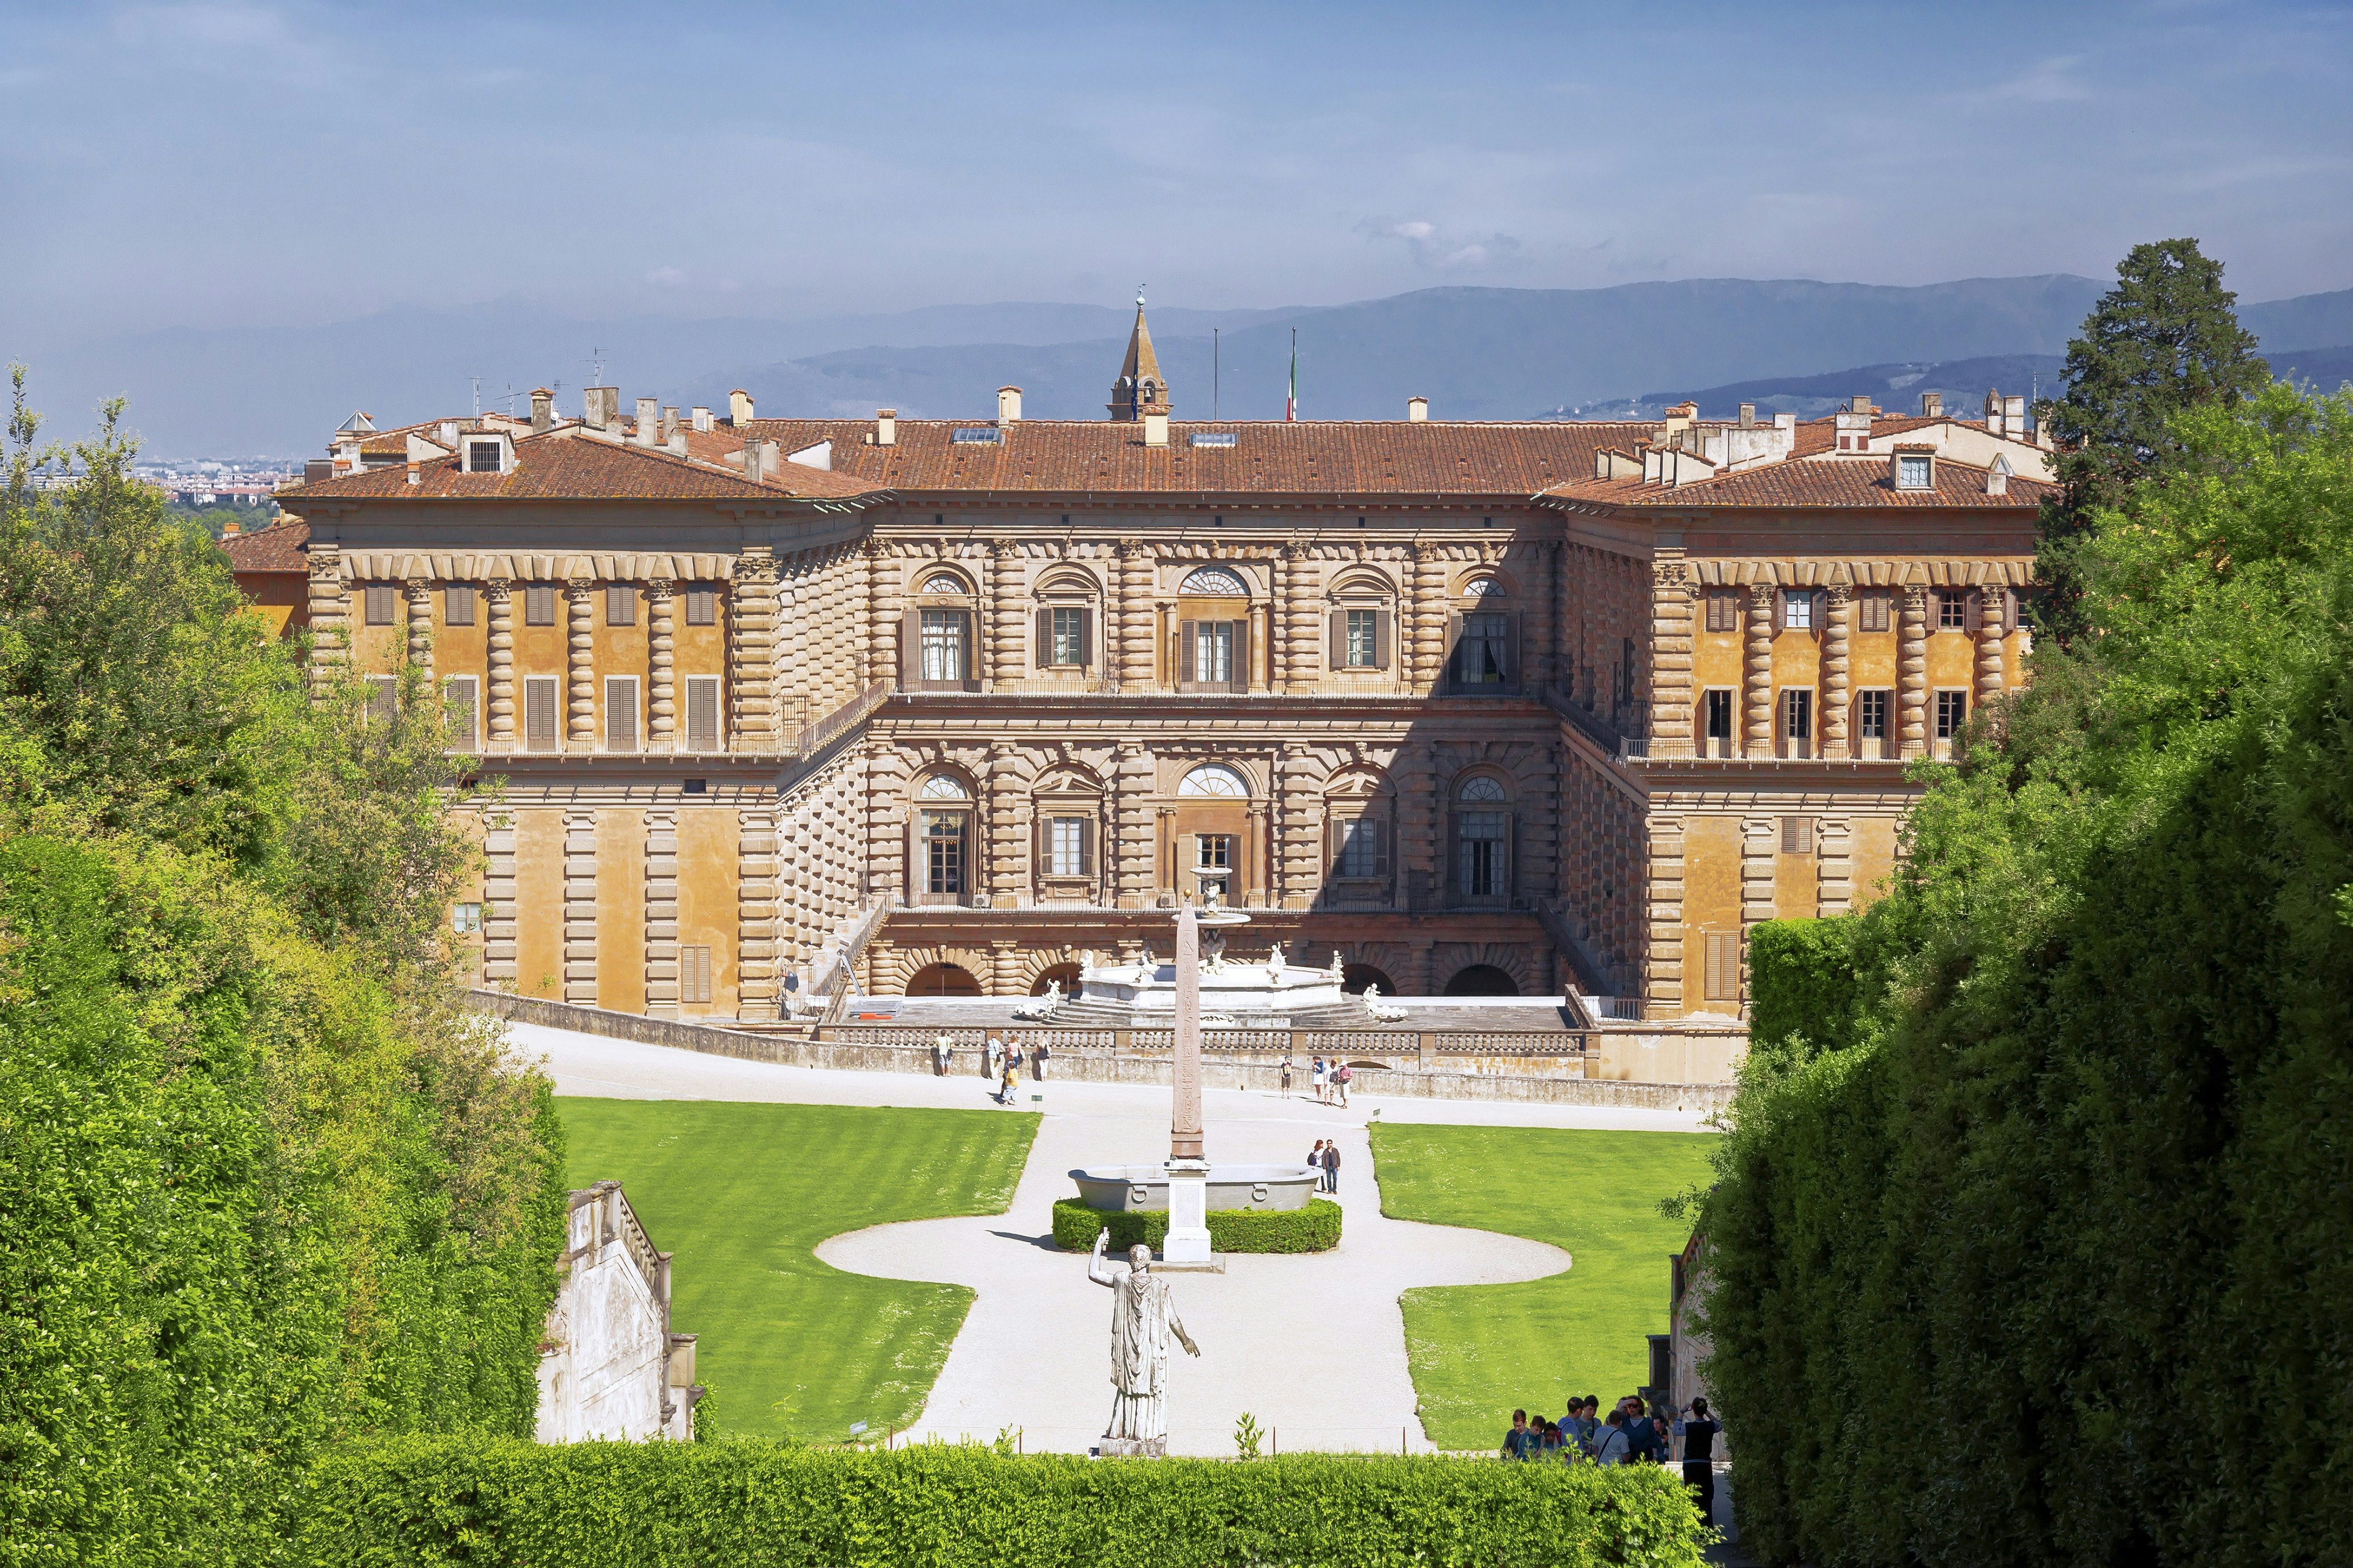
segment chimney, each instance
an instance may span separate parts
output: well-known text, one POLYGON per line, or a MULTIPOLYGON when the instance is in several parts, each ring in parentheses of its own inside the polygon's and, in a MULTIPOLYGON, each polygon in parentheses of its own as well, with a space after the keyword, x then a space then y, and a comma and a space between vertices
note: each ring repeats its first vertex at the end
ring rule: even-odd
POLYGON ((731 423, 739 428, 752 421, 755 416, 754 398, 744 389, 735 389, 730 393, 730 412, 731 423))
POLYGON ((662 410, 660 423, 661 438, 665 444, 675 445, 681 433, 680 410, 674 405, 665 405, 662 410))
POLYGON ((1993 464, 1988 468, 1985 489, 1985 493, 1990 496, 2006 496, 2008 480, 2013 471, 2005 456, 1997 453, 1993 464))
POLYGON ((636 412, 634 437, 638 444, 649 447, 656 443, 659 419, 658 399, 649 396, 641 396, 635 399, 636 412))
POLYGON ((346 441, 337 448, 336 459, 343 473, 354 474, 363 470, 360 445, 355 441, 346 441))
POLYGON ((406 463, 406 484, 411 487, 417 487, 421 485, 421 464, 413 460, 406 463))
POLYGON ((533 434, 544 433, 552 427, 554 421, 553 406, 554 395, 552 389, 542 387, 533 390, 531 395, 531 427, 533 434))
POLYGON ((1145 417, 1145 428, 1144 444, 1148 447, 1166 447, 1168 444, 1168 416, 1164 412, 1147 412, 1145 417))
POLYGON ((997 423, 1001 426, 1018 423, 1021 417, 1021 389, 1017 386, 1003 386, 997 390, 997 423))
POLYGON ((1427 397, 1416 395, 1408 399, 1408 422, 1419 423, 1427 421, 1429 405, 1427 397))
POLYGON ((609 429, 617 417, 620 403, 617 387, 601 386, 585 389, 584 422, 588 427, 601 431, 609 429))
POLYGON ((1986 395, 1983 407, 1984 423, 1987 433, 1998 437, 2004 434, 2002 424, 2002 399, 1998 390, 1990 387, 1986 395))
POLYGON ((878 409, 876 417, 875 444, 881 447, 890 447, 895 445, 896 410, 889 408, 878 409))
POLYGON ((1756 422, 1756 405, 1752 402, 1743 402, 1738 406, 1738 424, 1740 428, 1745 429, 1754 428, 1756 422))
POLYGON ((1929 418, 1942 417, 1941 394, 1934 392, 1926 392, 1920 395, 1920 413, 1922 416, 1929 418))
POLYGON ((305 458, 302 480, 304 484, 323 481, 332 478, 334 470, 333 459, 321 458, 305 458))
POLYGON ((691 416, 692 427, 697 433, 709 433, 715 427, 710 409, 706 406, 697 405, 692 408, 691 416))
POLYGON ((779 444, 772 440, 758 444, 759 476, 763 478, 772 478, 779 471, 782 455, 779 444))
POLYGON ((2027 436, 2026 400, 2023 395, 2012 395, 2004 400, 2004 432, 2010 438, 2023 441, 2027 436))
POLYGON ((455 420, 445 420, 440 422, 438 428, 441 444, 452 451, 456 450, 460 430, 459 423, 455 420))

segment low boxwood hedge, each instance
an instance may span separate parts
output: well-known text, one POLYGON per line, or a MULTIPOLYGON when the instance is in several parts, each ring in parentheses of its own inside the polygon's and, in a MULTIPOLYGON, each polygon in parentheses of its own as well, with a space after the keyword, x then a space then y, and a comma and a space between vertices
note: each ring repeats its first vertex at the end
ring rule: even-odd
POLYGON ((492 1563, 522 1568, 1090 1568, 1113 1563, 1147 1568, 1238 1568, 1262 1565, 1627 1564, 1697 1568, 1704 1533, 1678 1479, 1661 1467, 1577 1468, 1457 1458, 1304 1455, 1251 1461, 1187 1459, 1102 1462, 1064 1456, 1016 1457, 978 1446, 921 1445, 887 1453, 806 1447, 754 1439, 538 1446, 526 1441, 461 1436, 396 1439, 331 1454, 313 1472, 294 1555, 309 1564, 492 1563))
MULTIPOLYGON (((1337 1203, 1313 1197, 1304 1208, 1286 1211, 1253 1210, 1211 1211, 1205 1216, 1214 1251, 1228 1253, 1302 1253, 1329 1250, 1340 1241, 1344 1210, 1337 1203)), ((1110 1229, 1112 1251, 1122 1252, 1140 1241, 1159 1251, 1168 1226, 1166 1211, 1097 1211, 1075 1197, 1057 1201, 1053 1212, 1053 1233, 1058 1247, 1073 1251, 1090 1251, 1101 1231, 1110 1229)))

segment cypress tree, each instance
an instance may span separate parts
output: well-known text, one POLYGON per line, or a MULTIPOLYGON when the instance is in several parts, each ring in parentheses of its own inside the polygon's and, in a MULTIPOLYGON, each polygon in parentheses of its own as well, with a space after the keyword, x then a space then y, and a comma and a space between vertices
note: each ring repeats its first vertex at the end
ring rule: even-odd
POLYGON ((2065 644, 2083 629, 2075 551, 2099 509, 2117 507, 2135 485, 2164 469, 2179 450, 2168 424, 2183 408, 2211 403, 2232 404, 2268 384, 2270 369, 2256 354, 2257 340, 2236 321, 2233 292, 2222 288, 2222 264, 2203 255, 2193 237, 2137 244, 2117 267, 2117 285, 2099 300, 2067 349, 2064 395, 2043 403, 2036 414, 2055 438, 2058 493, 2043 501, 2037 574, 2045 584, 2038 616, 2044 629, 2065 644))

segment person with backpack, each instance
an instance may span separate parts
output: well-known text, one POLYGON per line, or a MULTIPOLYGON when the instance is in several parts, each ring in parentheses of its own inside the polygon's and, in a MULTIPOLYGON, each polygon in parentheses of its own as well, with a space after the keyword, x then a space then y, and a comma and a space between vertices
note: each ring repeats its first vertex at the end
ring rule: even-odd
POLYGON ((1613 1409, 1607 1417, 1596 1444, 1595 1463, 1603 1466, 1618 1466, 1630 1462, 1630 1444, 1626 1429, 1627 1418, 1622 1409, 1613 1409))
POLYGON ((1348 1103, 1348 1087, 1352 1079, 1352 1069, 1344 1062, 1338 1065, 1333 1076, 1333 1080, 1337 1091, 1337 1102, 1341 1108, 1345 1109, 1348 1103))
POLYGON ((1525 1409, 1515 1409, 1513 1414, 1513 1425, 1504 1439, 1500 1452, 1502 1458, 1511 1460, 1523 1460, 1531 1457, 1533 1445, 1539 1441, 1530 1427, 1525 1409))

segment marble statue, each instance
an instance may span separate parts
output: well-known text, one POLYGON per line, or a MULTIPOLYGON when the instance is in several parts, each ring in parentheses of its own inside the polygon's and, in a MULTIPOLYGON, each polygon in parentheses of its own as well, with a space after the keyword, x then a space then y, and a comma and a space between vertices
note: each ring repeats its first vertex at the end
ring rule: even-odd
POLYGON ((1286 966, 1286 958, 1282 945, 1279 941, 1272 944, 1271 952, 1269 961, 1269 969, 1278 979, 1286 966))
POLYGON ((1111 1338, 1111 1380, 1115 1391, 1111 1417, 1104 1434, 1103 1452, 1165 1458, 1167 1438, 1166 1377, 1171 1335, 1195 1358, 1200 1353, 1178 1318, 1167 1281, 1150 1275, 1151 1247, 1139 1242, 1129 1250, 1130 1268, 1123 1271, 1107 1265, 1108 1231, 1101 1230, 1089 1264, 1088 1279, 1115 1291, 1111 1338))
POLYGON ((1335 945, 1326 972, 1336 984, 1345 981, 1345 967, 1340 951, 1335 945))

